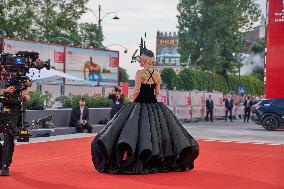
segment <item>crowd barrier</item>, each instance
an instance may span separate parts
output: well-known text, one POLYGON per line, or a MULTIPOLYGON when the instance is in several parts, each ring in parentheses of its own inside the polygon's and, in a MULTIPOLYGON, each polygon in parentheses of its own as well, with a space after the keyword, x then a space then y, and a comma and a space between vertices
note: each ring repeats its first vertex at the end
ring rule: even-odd
POLYGON ((184 119, 191 119, 192 110, 191 106, 177 106, 174 108, 175 110, 174 112, 176 116, 178 119, 186 120, 184 119))
POLYGON ((216 117, 223 117, 225 114, 225 107, 223 106, 218 105, 214 107, 214 111, 213 116, 216 117))
POLYGON ((196 105, 197 106, 192 106, 192 114, 191 118, 194 119, 200 119, 204 118, 205 114, 204 116, 204 106, 196 105))
MULTIPOLYGON (((223 93, 219 92, 215 92, 191 91, 168 90, 162 89, 159 96, 157 98, 158 101, 163 103, 169 107, 179 119, 203 119, 206 115, 206 110, 205 103, 208 98, 209 94, 214 103, 214 108, 215 108, 213 113, 214 117, 222 117, 225 115, 225 111, 223 99, 223 93)), ((113 89, 112 87, 90 86, 69 85, 65 85, 65 94, 78 95, 82 95, 86 94, 96 96, 107 96, 113 89)), ((43 92, 47 91, 55 98, 60 96, 61 85, 41 84, 41 91, 43 92)), ((128 92, 128 99, 132 98, 134 90, 134 88, 129 87, 128 92)), ((243 108, 239 107, 237 111, 239 115, 243 115, 243 108)), ((233 112, 234 115, 234 109, 233 112)))
POLYGON ((169 105, 175 106, 179 106, 190 105, 190 96, 189 92, 179 91, 169 91, 169 95, 168 93, 169 99, 169 105))

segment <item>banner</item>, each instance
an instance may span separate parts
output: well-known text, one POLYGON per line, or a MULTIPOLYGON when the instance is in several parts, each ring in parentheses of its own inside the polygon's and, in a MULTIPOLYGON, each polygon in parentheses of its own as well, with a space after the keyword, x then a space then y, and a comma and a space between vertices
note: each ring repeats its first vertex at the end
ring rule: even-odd
POLYGON ((111 51, 91 49, 87 49, 71 47, 66 47, 66 73, 73 75, 80 78, 84 79, 84 81, 73 81, 72 83, 95 85, 112 86, 118 86, 118 77, 119 55, 119 51, 111 51))
MULTIPOLYGON (((224 117, 225 115, 225 107, 223 106, 215 106, 214 109, 213 117, 224 117)), ((233 114, 234 116, 234 112, 232 112, 233 114)))
POLYGON ((65 94, 72 95, 88 95, 96 97, 98 97, 102 96, 102 87, 100 86, 95 86, 97 87, 92 86, 88 86, 72 85, 65 85, 65 94))
POLYGON ((28 41, 12 39, 8 39, 4 38, 3 40, 4 46, 4 53, 7 53, 14 54, 20 51, 24 51, 37 52, 39 53, 39 57, 42 61, 46 61, 50 60, 50 63, 51 67, 57 70, 62 71, 64 70, 64 63, 65 59, 64 55, 64 46, 62 45, 51 45, 47 43, 41 43, 33 41, 28 41))
POLYGON ((163 96, 165 95, 161 96, 161 102, 165 104, 166 106, 168 101, 167 96, 163 96))
POLYGON ((174 90, 176 91, 169 91, 169 105, 177 106, 182 105, 189 105, 191 104, 191 100, 190 97, 189 92, 182 91, 178 91, 174 90))
POLYGON ((190 93, 191 101, 191 105, 196 106, 196 105, 198 106, 205 105, 205 100, 204 93, 199 91, 191 91, 190 93))
POLYGON ((168 103, 168 101, 167 90, 162 90, 161 89, 160 94, 157 98, 158 103, 159 102, 163 102, 166 106, 168 103))
POLYGON ((191 119, 191 114, 192 114, 191 110, 192 111, 190 106, 176 106, 175 109, 175 114, 178 119, 191 119))
POLYGON ((206 101, 209 97, 210 94, 211 96, 212 101, 213 99, 214 105, 215 106, 220 105, 224 105, 223 98, 223 93, 219 92, 213 92, 209 93, 204 93, 204 97, 206 101))
POLYGON ((129 83, 128 82, 124 82, 123 84, 122 82, 122 88, 121 86, 122 90, 122 93, 127 99, 128 95, 128 89, 129 83))
POLYGON ((192 113, 192 118, 199 118, 199 119, 204 117, 204 110, 203 106, 192 106, 192 111, 191 109, 192 113))
POLYGON ((266 38, 266 45, 267 49, 266 54, 265 77, 265 92, 266 98, 284 98, 284 77, 283 79, 284 73, 284 60, 283 62, 284 54, 284 50, 283 46, 284 42, 284 0, 268 0, 267 6, 268 18, 266 38))

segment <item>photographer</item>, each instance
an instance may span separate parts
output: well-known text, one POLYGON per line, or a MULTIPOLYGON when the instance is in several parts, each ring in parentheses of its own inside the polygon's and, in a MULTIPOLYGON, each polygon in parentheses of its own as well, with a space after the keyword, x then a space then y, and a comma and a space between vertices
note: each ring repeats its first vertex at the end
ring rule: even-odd
POLYGON ((108 98, 112 100, 112 108, 110 114, 110 118, 113 118, 116 113, 120 110, 123 105, 124 101, 124 96, 125 95, 121 94, 121 89, 117 87, 114 87, 114 88, 113 92, 109 94, 108 98))
MULTIPOLYGON (((17 130, 17 125, 19 125, 21 120, 21 111, 20 104, 18 104, 3 102, 0 114, 1 117, 0 122, 0 130, 4 135, 4 140, 3 147, 0 143, 0 164, 2 169, 1 170, 1 176, 8 176, 10 175, 9 170, 9 166, 10 166, 12 162, 12 158, 14 150, 14 140, 17 130)), ((10 100, 14 98, 16 94, 16 88, 13 86, 9 86, 9 87, 0 89, 0 96, 3 101, 3 97, 6 99, 10 100)), ((24 90, 20 94, 23 98, 24 102, 26 102, 30 99, 28 95, 28 91, 24 90)), ((26 83, 25 86, 30 86, 30 83, 26 83)))

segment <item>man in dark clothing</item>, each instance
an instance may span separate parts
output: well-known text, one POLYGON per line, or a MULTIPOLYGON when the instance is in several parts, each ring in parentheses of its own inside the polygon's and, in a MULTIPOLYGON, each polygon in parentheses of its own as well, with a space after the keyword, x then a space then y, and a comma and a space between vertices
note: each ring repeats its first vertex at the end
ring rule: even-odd
POLYGON ((110 114, 110 118, 113 118, 116 113, 122 108, 124 101, 124 96, 125 95, 121 94, 121 90, 117 87, 115 87, 113 92, 109 94, 109 97, 108 98, 112 100, 112 108, 110 114))
POLYGON ((247 120, 248 123, 249 121, 251 109, 252 105, 253 107, 253 102, 250 98, 249 95, 246 100, 245 98, 244 105, 244 121, 242 122, 245 122, 247 120))
POLYGON ((205 120, 208 121, 208 115, 210 115, 210 121, 213 122, 213 117, 214 103, 212 99, 211 100, 211 95, 209 95, 209 97, 206 101, 206 116, 205 120))
POLYGON ((79 106, 74 107, 72 110, 70 122, 69 126, 72 127, 76 127, 78 133, 82 133, 84 128, 88 130, 88 133, 92 133, 92 128, 89 124, 88 122, 89 120, 89 110, 85 105, 85 99, 82 97, 79 102, 79 106))
POLYGON ((227 121, 228 113, 229 112, 230 113, 230 117, 229 117, 232 123, 232 110, 234 105, 233 104, 233 100, 231 96, 229 96, 225 101, 225 123, 227 121))
MULTIPOLYGON (((4 141, 3 146, 1 143, 0 146, 0 160, 1 172, 1 176, 10 176, 9 168, 12 162, 12 157, 13 157, 15 142, 14 144, 14 139, 17 131, 17 127, 20 123, 21 118, 20 105, 17 100, 12 100, 17 98, 15 96, 16 89, 13 85, 9 87, 0 89, 0 101, 2 101, 1 105, 0 118, 0 133, 3 133, 4 137, 4 141)), ((26 102, 30 99, 27 91, 22 91, 20 95, 23 97, 24 102, 26 102)))

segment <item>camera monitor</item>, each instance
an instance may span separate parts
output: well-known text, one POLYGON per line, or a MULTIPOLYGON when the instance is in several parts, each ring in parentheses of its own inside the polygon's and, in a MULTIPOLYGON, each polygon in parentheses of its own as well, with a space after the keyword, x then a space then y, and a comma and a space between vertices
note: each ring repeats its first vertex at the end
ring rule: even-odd
POLYGON ((20 65, 24 64, 23 58, 21 57, 15 57, 15 63, 16 65, 20 65))

